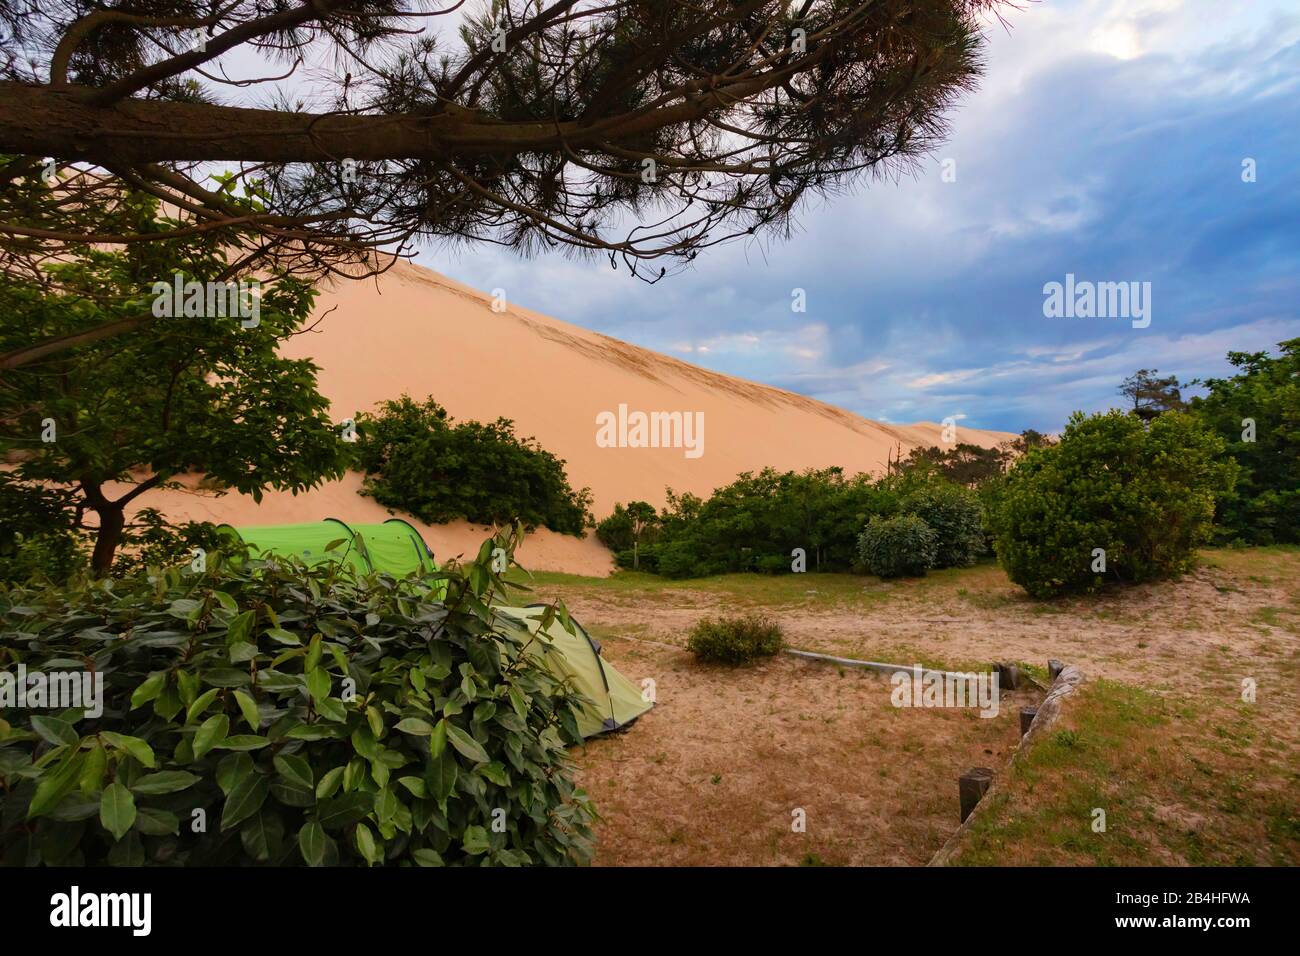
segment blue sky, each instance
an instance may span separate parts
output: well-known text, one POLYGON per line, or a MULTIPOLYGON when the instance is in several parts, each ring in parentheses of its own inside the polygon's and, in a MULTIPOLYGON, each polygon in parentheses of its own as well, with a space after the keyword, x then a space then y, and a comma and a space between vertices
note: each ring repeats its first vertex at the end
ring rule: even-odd
POLYGON ((550 255, 528 260, 494 248, 424 251, 417 261, 483 289, 505 288, 511 301, 701 365, 803 393, 882 421, 957 419, 974 427, 1058 431, 1071 411, 1110 408, 1122 377, 1146 366, 1186 379, 1227 372, 1226 351, 1266 349, 1300 331, 1300 9, 1293 0, 1043 0, 1009 12, 1010 31, 989 25, 988 77, 953 113, 953 135, 917 173, 805 207, 793 239, 735 244, 703 254, 690 270, 650 287, 598 260, 576 261, 550 255), (1140 330, 1124 319, 1045 318, 1043 285, 1067 275, 1096 282, 1151 282, 1151 324, 1140 330), (805 289, 807 312, 791 312, 791 291, 805 289), (1242 182, 1242 162, 1254 159, 1256 182, 1242 182), (955 182, 943 181, 944 159, 954 160, 955 182))

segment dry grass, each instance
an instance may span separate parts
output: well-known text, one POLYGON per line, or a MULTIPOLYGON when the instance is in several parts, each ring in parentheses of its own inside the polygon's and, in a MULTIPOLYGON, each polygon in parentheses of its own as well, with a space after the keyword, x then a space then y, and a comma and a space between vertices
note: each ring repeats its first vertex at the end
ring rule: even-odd
POLYGON ((997 660, 1021 660, 1040 667, 1051 657, 1079 665, 1092 680, 1066 711, 1065 735, 1031 754, 962 858, 975 863, 1300 863, 1300 549, 1206 551, 1200 568, 1181 580, 1107 592, 1099 597, 1042 602, 1029 599, 992 564, 896 583, 846 575, 733 575, 684 583, 625 573, 606 580, 545 574, 535 583, 543 596, 561 595, 576 614, 606 640, 608 658, 632 678, 656 677, 660 706, 623 737, 595 742, 579 757, 585 783, 604 815, 599 863, 922 863, 955 827, 955 778, 962 768, 982 764, 1001 771, 1017 736, 1012 702, 994 722, 951 711, 893 710, 887 681, 785 658, 738 672, 699 668, 682 651, 626 640, 632 638, 681 646, 695 620, 720 611, 766 610, 782 622, 790 645, 844 656, 970 670, 997 660), (793 807, 808 809, 808 833, 797 838, 788 825, 793 807), (1107 834, 1092 834, 1093 807, 1107 809, 1107 834), (1256 684, 1256 702, 1241 700, 1246 680, 1256 684))
POLYGON ((1018 707, 1036 702, 1040 693, 1003 694, 999 716, 981 719, 974 710, 894 708, 890 701, 891 683, 880 675, 782 656, 752 666, 733 669, 698 665, 684 651, 606 638, 604 654, 630 679, 654 678, 658 705, 623 734, 592 740, 578 756, 580 782, 592 796, 602 816, 596 864, 611 865, 923 864, 957 826, 957 776, 972 765, 1003 766, 1018 738, 1018 707), (806 831, 798 834, 792 828, 796 808, 806 812, 806 831))

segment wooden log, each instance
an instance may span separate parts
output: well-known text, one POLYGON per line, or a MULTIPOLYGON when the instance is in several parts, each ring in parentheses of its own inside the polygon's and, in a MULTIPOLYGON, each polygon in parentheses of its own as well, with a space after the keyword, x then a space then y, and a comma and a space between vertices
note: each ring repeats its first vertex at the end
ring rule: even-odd
POLYGON ((990 768, 976 767, 967 771, 960 776, 959 783, 960 819, 963 824, 968 818, 991 785, 995 772, 990 768))
POLYGON ((1054 682, 1064 668, 1064 664, 1060 661, 1055 659, 1049 659, 1048 664, 1049 678, 1054 682))
POLYGON ((1020 708, 1020 728, 1022 736, 1028 732, 1037 713, 1037 707, 1027 707, 1020 708))

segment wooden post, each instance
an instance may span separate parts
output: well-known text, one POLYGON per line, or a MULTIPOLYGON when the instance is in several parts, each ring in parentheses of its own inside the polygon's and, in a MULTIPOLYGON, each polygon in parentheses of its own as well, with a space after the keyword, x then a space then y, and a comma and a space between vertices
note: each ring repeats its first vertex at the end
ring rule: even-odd
POLYGON ((964 823, 991 785, 995 772, 989 768, 977 767, 969 770, 959 777, 960 821, 964 823))
POLYGON ((1017 690, 1020 686, 1020 674, 1019 669, 1015 664, 998 662, 994 665, 999 675, 999 688, 1003 690, 1017 690))
POLYGON ((1054 659, 1049 659, 1048 663, 1049 677, 1053 682, 1057 678, 1064 667, 1064 665, 1061 661, 1054 659))
POLYGON ((1020 710, 1020 730, 1023 737, 1028 732, 1033 721, 1037 713, 1037 707, 1022 707, 1020 710))

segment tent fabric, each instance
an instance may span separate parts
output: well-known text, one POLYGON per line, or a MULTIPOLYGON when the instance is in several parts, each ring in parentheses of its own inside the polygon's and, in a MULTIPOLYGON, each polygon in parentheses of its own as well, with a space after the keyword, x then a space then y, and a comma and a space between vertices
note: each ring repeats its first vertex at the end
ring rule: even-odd
MULTIPOLYGON (((396 576, 437 571, 438 567, 417 529, 400 518, 377 524, 349 525, 335 518, 310 523, 246 527, 220 526, 220 531, 250 546, 253 556, 294 554, 310 565, 330 561, 341 562, 362 573, 380 571, 396 576), (346 543, 327 551, 326 546, 341 539, 346 543)), ((569 680, 573 688, 591 701, 578 715, 578 727, 584 739, 625 726, 654 706, 643 699, 640 689, 602 659, 600 646, 576 620, 571 619, 576 633, 570 634, 557 619, 540 634, 558 653, 545 653, 546 664, 558 676, 569 680)), ((526 608, 497 606, 493 608, 500 623, 536 633, 544 607, 537 604, 526 608)), ((446 581, 438 581, 432 589, 440 598, 446 594, 446 581)))
POLYGON ((423 573, 436 570, 431 554, 416 529, 404 521, 396 519, 379 524, 364 524, 355 526, 354 531, 363 540, 370 559, 376 570, 382 570, 399 577, 414 572, 423 573))
MULTIPOLYGON (((559 676, 568 679, 574 688, 592 702, 578 714, 578 727, 584 739, 609 731, 620 729, 651 709, 652 703, 644 699, 641 690, 601 657, 598 643, 593 640, 579 623, 571 618, 577 633, 571 635, 558 619, 540 633, 560 654, 546 654, 547 665, 559 676)), ((501 606, 493 608, 499 618, 536 634, 544 609, 541 605, 522 608, 501 606)))
POLYGON ((310 564, 332 561, 344 563, 360 572, 381 571, 400 577, 415 572, 427 572, 438 570, 430 552, 416 529, 405 521, 395 519, 382 523, 351 526, 335 517, 318 522, 234 528, 229 525, 221 526, 222 531, 249 545, 254 554, 293 554, 310 564), (327 552, 326 546, 341 539, 345 543, 327 552))
POLYGON ((274 554, 296 556, 311 566, 325 562, 341 562, 363 573, 371 571, 372 567, 365 555, 364 548, 356 542, 354 531, 342 522, 330 520, 320 522, 235 528, 229 525, 222 525, 220 530, 247 544, 254 556, 274 554), (346 542, 333 550, 327 550, 327 545, 342 539, 346 542))

